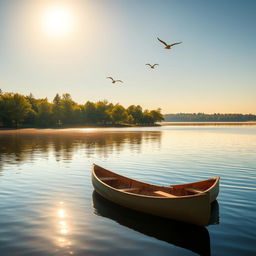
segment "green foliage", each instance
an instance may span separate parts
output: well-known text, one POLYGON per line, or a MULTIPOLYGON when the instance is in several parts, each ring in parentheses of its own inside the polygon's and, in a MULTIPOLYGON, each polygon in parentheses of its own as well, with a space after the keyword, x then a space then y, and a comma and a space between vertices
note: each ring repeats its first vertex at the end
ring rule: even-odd
POLYGON ((36 122, 37 114, 38 110, 39 100, 35 99, 33 95, 30 93, 31 94, 25 97, 30 104, 31 106, 31 108, 27 114, 25 118, 24 122, 29 125, 34 125, 36 122))
POLYGON ((60 125, 63 123, 63 107, 61 102, 61 98, 58 93, 57 95, 56 93, 56 95, 53 100, 53 104, 52 109, 53 120, 55 124, 60 125))
POLYGON ((45 99, 41 99, 38 105, 38 110, 36 124, 42 127, 47 127, 53 125, 54 123, 52 109, 52 104, 48 102, 48 100, 46 97, 45 99))
POLYGON ((127 108, 128 115, 129 115, 133 118, 131 119, 134 124, 138 124, 142 123, 143 119, 143 114, 142 107, 138 105, 137 106, 133 105, 132 105, 127 108))
POLYGON ((52 102, 48 102, 48 98, 41 99, 37 99, 31 94, 25 97, 19 94, 7 93, 0 92, 0 125, 11 127, 20 125, 32 127, 60 127, 64 125, 73 125, 77 124, 82 125, 95 125, 128 124, 135 124, 139 125, 150 124, 163 120, 163 117, 160 109, 148 111, 148 110, 143 111, 141 106, 130 105, 127 109, 119 104, 114 105, 105 100, 94 103, 89 101, 82 105, 78 104, 72 100, 71 95, 66 93, 61 96, 57 93, 52 102))
POLYGON ((95 104, 93 102, 87 101, 84 106, 82 110, 83 120, 84 122, 89 124, 92 123, 96 123, 97 121, 97 112, 95 104))
POLYGON ((142 122, 144 124, 153 124, 154 122, 153 118, 149 110, 145 110, 143 113, 142 122))
POLYGON ((96 109, 96 113, 97 119, 96 118, 97 123, 107 124, 112 122, 111 114, 110 114, 113 107, 113 104, 109 104, 105 99, 104 101, 100 101, 95 104, 96 109))
POLYGON ((138 105, 137 106, 133 105, 132 105, 127 108, 127 112, 129 116, 128 118, 129 122, 131 122, 135 124, 153 124, 156 122, 160 122, 165 119, 163 117, 163 116, 161 113, 161 109, 154 110, 148 111, 150 110, 145 110, 143 113, 142 107, 138 105))
POLYGON ((60 102, 60 105, 62 109, 62 120, 64 124, 70 124, 75 123, 75 109, 77 106, 77 104, 72 100, 71 95, 66 93, 62 95, 62 98, 60 102))
POLYGON ((161 109, 159 108, 156 110, 152 110, 151 109, 150 114, 152 117, 154 122, 160 122, 164 120, 164 118, 162 114, 161 113, 161 109))
POLYGON ((116 123, 124 122, 128 121, 128 114, 125 108, 119 104, 116 104, 112 109, 111 114, 110 112, 113 122, 116 123))
POLYGON ((3 93, 5 94, 1 94, 0 101, 0 117, 2 121, 5 126, 14 127, 12 126, 18 127, 19 124, 22 123, 27 114, 32 111, 31 106, 31 105, 25 97, 19 94, 7 93, 3 93))

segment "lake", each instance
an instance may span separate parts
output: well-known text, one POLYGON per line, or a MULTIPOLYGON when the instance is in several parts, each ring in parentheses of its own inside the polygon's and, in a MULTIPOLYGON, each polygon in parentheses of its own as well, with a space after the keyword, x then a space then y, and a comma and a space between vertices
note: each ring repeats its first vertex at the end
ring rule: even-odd
POLYGON ((52 129, 42 129, 0 130, 0 256, 43 255, 131 255, 135 256, 176 255, 256 255, 256 126, 223 126, 178 126, 172 126, 133 128, 93 128, 56 130, 52 129), (91 182, 91 168, 93 163, 132 178, 159 185, 166 185, 193 182, 217 176, 221 177, 219 197, 214 206, 215 212, 211 225, 204 227, 198 227, 134 212, 120 207, 105 200, 94 192, 91 182))

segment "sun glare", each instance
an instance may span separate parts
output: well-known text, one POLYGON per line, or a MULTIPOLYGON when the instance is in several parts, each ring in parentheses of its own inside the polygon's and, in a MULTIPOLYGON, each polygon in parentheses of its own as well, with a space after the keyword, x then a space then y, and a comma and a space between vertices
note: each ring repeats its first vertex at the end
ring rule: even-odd
POLYGON ((71 10, 68 6, 53 6, 45 10, 42 17, 42 26, 44 31, 48 36, 55 37, 60 37, 69 35, 72 31, 74 26, 74 16, 71 10))

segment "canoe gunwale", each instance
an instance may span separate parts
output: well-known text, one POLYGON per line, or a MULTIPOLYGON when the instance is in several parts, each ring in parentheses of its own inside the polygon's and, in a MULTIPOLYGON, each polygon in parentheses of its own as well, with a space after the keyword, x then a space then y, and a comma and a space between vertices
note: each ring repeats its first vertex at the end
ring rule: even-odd
POLYGON ((180 184, 174 185, 170 185, 170 187, 179 188, 177 187, 183 186, 187 186, 191 185, 200 184, 200 183, 208 181, 215 180, 213 184, 207 189, 202 192, 204 193, 209 191, 216 186, 220 179, 220 177, 215 177, 213 178, 197 182, 189 183, 180 184))
POLYGON ((128 178, 110 171, 95 164, 94 163, 92 173, 92 183, 96 192, 108 200, 125 207, 134 210, 157 216, 176 220, 201 226, 205 226, 209 225, 211 210, 211 191, 189 195, 179 195, 172 197, 166 197, 149 194, 147 194, 147 188, 151 193, 156 190, 170 191, 170 187, 153 185, 128 178), (122 185, 133 187, 141 185, 141 194, 131 193, 127 191, 122 191, 122 185), (118 181, 108 184, 101 180, 100 178, 109 177, 116 177, 118 181), (125 180, 118 180, 119 176, 125 178, 125 180), (146 194, 142 194, 144 190, 146 194))
MULTIPOLYGON (((127 179, 128 180, 137 182, 141 184, 142 185, 147 185, 155 187, 155 190, 161 190, 161 188, 167 189, 165 188, 170 188, 170 187, 164 186, 153 185, 153 184, 143 182, 126 177, 110 171, 103 168, 95 164, 93 164, 93 177, 104 186, 108 187, 110 189, 122 194, 127 194, 131 196, 146 198, 152 198, 166 200, 179 200, 192 198, 206 196, 214 186, 218 183, 219 179, 219 177, 211 178, 213 179, 208 179, 209 181, 215 179, 216 179, 213 185, 204 191, 200 193, 196 193, 191 195, 186 195, 178 196, 170 194, 172 196, 170 197, 166 197, 154 195, 155 196, 135 193, 116 188, 108 184, 103 181, 96 175, 95 171, 95 167, 97 167, 103 169, 116 176, 127 179)), ((205 181, 201 181, 193 183, 181 184, 184 185, 190 185, 206 181, 208 180, 203 180, 205 181)), ((176 187, 181 185, 172 185, 171 187, 176 187)))

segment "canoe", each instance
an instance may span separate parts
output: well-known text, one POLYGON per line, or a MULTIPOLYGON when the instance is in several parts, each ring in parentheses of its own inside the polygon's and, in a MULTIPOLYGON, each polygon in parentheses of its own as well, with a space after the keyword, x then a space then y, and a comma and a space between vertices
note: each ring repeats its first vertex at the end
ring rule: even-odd
POLYGON ((171 185, 170 187, 158 186, 138 181, 115 173, 94 164, 92 172, 92 183, 95 189, 100 195, 109 200, 122 206, 149 214, 202 226, 205 226, 209 224, 211 213, 211 203, 217 198, 219 191, 219 177, 214 178, 198 182, 176 185, 171 185))

